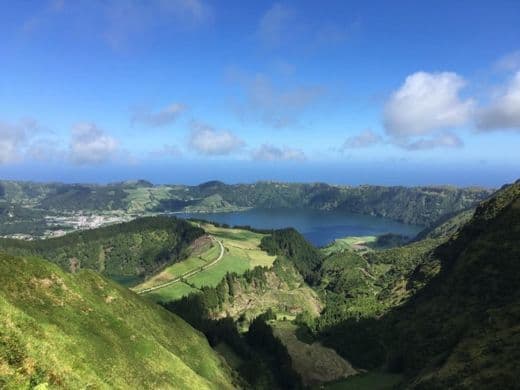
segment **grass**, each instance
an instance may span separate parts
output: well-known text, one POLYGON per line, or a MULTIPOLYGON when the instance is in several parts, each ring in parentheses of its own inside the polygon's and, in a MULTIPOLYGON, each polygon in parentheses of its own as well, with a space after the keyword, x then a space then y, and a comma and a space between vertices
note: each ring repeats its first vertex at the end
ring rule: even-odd
POLYGON ((17 258, 0 254, 0 364, 0 388, 32 388, 38 385, 54 388, 162 388, 207 389, 233 388, 230 370, 210 347, 205 337, 177 316, 141 298, 134 293, 92 271, 84 270, 76 274, 66 273, 54 264, 35 258, 17 258))
POLYGON ((214 287, 223 279, 228 272, 234 272, 238 274, 242 274, 247 270, 251 268, 248 258, 243 256, 243 253, 232 248, 227 252, 225 254, 221 261, 220 261, 213 266, 189 278, 188 277, 188 282, 199 288, 205 286, 214 287))
MULTIPOLYGON (((225 250, 223 258, 216 264, 186 279, 187 283, 198 288, 205 286, 214 287, 223 279, 228 272, 241 274, 258 266, 271 267, 276 257, 269 255, 259 248, 260 242, 265 235, 242 229, 221 228, 207 223, 199 224, 206 232, 214 237, 223 244, 225 250)), ((199 269, 216 259, 220 253, 220 246, 214 242, 211 247, 183 261, 174 264, 166 268, 161 272, 136 287, 136 291, 165 283, 191 271, 199 269)), ((180 281, 172 285, 155 290, 148 295, 157 302, 164 302, 177 299, 196 290, 180 281)))
POLYGON ((155 302, 163 302, 163 303, 178 299, 185 296, 189 295, 191 293, 199 291, 183 282, 179 282, 154 291, 153 291, 148 294, 144 295, 147 299, 150 299, 155 302))

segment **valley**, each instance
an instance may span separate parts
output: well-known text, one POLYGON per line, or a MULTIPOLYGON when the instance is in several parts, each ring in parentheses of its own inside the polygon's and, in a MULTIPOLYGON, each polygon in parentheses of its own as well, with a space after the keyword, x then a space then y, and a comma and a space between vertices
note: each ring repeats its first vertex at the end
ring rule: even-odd
MULTIPOLYGON (((470 244, 488 235, 494 240, 500 235, 503 261, 508 262, 518 250, 518 219, 516 215, 520 183, 505 187, 473 210, 464 210, 441 218, 414 238, 388 233, 379 235, 355 235, 339 238, 318 249, 294 228, 259 230, 249 226, 229 226, 227 223, 209 222, 197 214, 197 219, 184 220, 172 216, 148 216, 42 240, 0 239, 0 252, 6 253, 4 268, 14 276, 17 272, 27 273, 27 285, 39 286, 31 295, 21 291, 19 287, 1 292, 12 305, 30 305, 32 317, 44 315, 32 295, 52 306, 56 329, 69 332, 92 332, 91 328, 68 328, 59 318, 74 324, 83 309, 94 310, 101 316, 120 315, 108 306, 84 308, 77 313, 76 300, 87 303, 99 298, 106 306, 124 299, 159 312, 173 312, 192 332, 199 332, 220 364, 220 387, 266 388, 415 388, 425 380, 437 387, 437 383, 457 383, 457 377, 447 373, 462 368, 460 353, 449 356, 454 368, 428 369, 432 374, 424 375, 430 356, 407 360, 407 355, 419 354, 415 345, 408 344, 406 338, 413 337, 419 345, 430 345, 413 326, 416 315, 428 317, 418 325, 437 335, 457 339, 458 334, 436 328, 428 312, 411 308, 420 299, 442 317, 451 305, 438 306, 444 292, 433 294, 431 292, 449 272, 460 272, 446 265, 459 249, 478 245, 474 255, 462 253, 480 260, 481 244, 470 244), (73 287, 81 278, 82 283, 109 284, 93 290, 88 284, 73 287), (103 279, 103 276, 125 284, 127 288, 103 279), (111 290, 97 298, 85 296, 111 290), (509 234, 502 231, 506 218, 509 234), (400 339, 406 351, 394 341, 400 339)), ((16 337, 12 330, 0 334, 0 341, 12 352, 21 348, 25 351, 16 366, 12 359, 0 354, 0 366, 9 385, 34 381, 60 387, 59 383, 79 383, 86 374, 76 378, 60 371, 63 364, 57 356, 47 357, 56 362, 55 371, 45 364, 35 371, 24 368, 28 363, 24 359, 40 360, 44 355, 31 349, 32 338, 18 317, 11 317, 17 325, 16 337)), ((503 364, 499 380, 506 380, 510 367, 501 355, 514 356, 516 336, 514 336, 515 301, 512 295, 505 307, 497 312, 501 322, 495 324, 498 333, 511 339, 503 340, 505 352, 486 350, 470 337, 457 348, 478 348, 482 357, 474 361, 489 365, 492 355, 503 364)), ((112 334, 111 319, 95 318, 110 339, 115 340, 123 334, 112 334)), ((471 273, 481 278, 496 278, 493 270, 486 277, 481 271, 471 273)), ((79 360, 79 370, 98 370, 79 360)), ((130 320, 117 319, 127 324, 140 321, 135 312, 130 320)), ((5 274, 5 287, 19 282, 5 274)), ((455 289, 451 299, 466 299, 455 289)), ((120 388, 123 382, 109 382, 120 388)), ((165 369, 184 372, 173 366, 165 369)), ((90 336, 82 342, 86 349, 90 336)), ((150 381, 160 381, 150 373, 150 381)), ((506 283, 503 277, 493 283, 506 283)), ((465 380, 476 380, 476 373, 465 380)), ((131 376, 126 381, 142 380, 131 376)), ((198 389, 215 382, 197 385, 198 389)), ((184 384, 191 389, 196 382, 184 384)))
POLYGON ((409 1, 65 0, 0 0, 0 390, 520 390, 520 0, 409 1))

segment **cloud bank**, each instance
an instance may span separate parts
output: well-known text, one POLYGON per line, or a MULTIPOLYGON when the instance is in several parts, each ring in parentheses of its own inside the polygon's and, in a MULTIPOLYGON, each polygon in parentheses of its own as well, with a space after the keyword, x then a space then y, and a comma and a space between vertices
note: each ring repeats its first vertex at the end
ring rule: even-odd
POLYGON ((251 154, 252 159, 262 161, 302 161, 306 160, 306 156, 304 152, 300 149, 296 149, 285 146, 281 148, 268 144, 263 144, 258 148, 253 150, 251 154))
POLYGON ((367 129, 362 132, 356 135, 347 138, 343 144, 342 149, 356 149, 369 147, 374 145, 379 144, 384 142, 382 137, 371 130, 367 129))
POLYGON ((323 87, 318 85, 301 85, 282 87, 276 86, 270 78, 262 74, 258 74, 250 76, 238 71, 232 73, 232 79, 238 82, 244 91, 245 100, 238 105, 238 112, 241 117, 257 120, 269 126, 276 128, 285 128, 298 123, 300 115, 312 106, 323 95, 325 91, 323 87))
POLYGON ((411 151, 415 151, 431 149, 440 148, 459 148, 464 146, 463 141, 456 135, 452 133, 448 132, 436 134, 428 138, 422 138, 412 141, 400 143, 396 141, 397 145, 403 148, 411 151))
POLYGON ((477 115, 477 128, 484 131, 491 130, 507 129, 520 131, 520 70, 519 70, 497 96, 493 99, 489 105, 480 109, 477 115))
POLYGON ((187 108, 184 104, 180 103, 173 103, 159 111, 153 112, 147 109, 142 109, 138 110, 133 114, 132 121, 136 123, 147 125, 153 127, 159 127, 168 125, 174 123, 179 117, 179 116, 185 112, 187 108))
POLYGON ((19 148, 25 144, 27 137, 26 130, 23 126, 0 122, 0 164, 10 163, 17 160, 21 158, 19 148))

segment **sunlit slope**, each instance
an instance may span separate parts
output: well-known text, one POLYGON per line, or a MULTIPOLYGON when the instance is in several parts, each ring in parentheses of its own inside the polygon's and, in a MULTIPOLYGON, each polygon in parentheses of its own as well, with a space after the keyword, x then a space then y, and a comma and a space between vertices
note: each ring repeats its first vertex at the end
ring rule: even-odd
POLYGON ((231 372, 209 346, 205 338, 180 318, 161 308, 142 299, 132 292, 104 278, 93 271, 83 270, 76 274, 66 273, 54 264, 35 258, 16 258, 0 253, 0 366, 0 388, 28 388, 45 382, 52 388, 189 388, 194 389, 217 388, 232 388, 231 372))

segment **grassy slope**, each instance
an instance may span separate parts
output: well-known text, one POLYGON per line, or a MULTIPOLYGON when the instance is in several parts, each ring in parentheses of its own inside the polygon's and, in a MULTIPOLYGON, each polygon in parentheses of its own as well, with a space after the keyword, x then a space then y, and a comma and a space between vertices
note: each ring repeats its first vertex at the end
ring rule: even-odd
POLYGON ((209 346, 205 338, 178 317, 155 305, 148 303, 129 291, 91 271, 85 270, 75 274, 66 273, 55 265, 36 258, 16 258, 1 254, 0 259, 0 376, 0 387, 12 388, 27 387, 46 382, 59 388, 166 388, 232 388, 232 383, 229 371, 209 346))
POLYGON ((199 290, 190 286, 183 282, 179 282, 174 284, 173 284, 146 294, 144 297, 154 302, 163 303, 169 302, 186 296, 190 294, 199 292, 199 290))
POLYGON ((472 209, 465 210, 457 213, 449 217, 444 217, 436 224, 430 227, 425 229, 418 234, 415 239, 420 240, 430 238, 435 238, 448 237, 454 234, 466 224, 470 221, 475 211, 472 207, 472 209))

